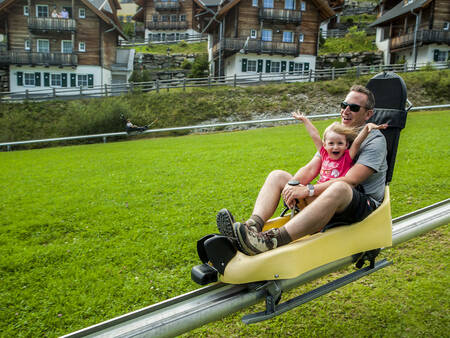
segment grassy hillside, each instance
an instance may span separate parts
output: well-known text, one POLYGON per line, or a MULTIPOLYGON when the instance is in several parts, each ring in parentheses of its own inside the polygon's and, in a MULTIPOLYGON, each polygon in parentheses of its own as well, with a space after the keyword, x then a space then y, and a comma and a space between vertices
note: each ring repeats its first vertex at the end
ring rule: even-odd
MULTIPOLYGON (((121 114, 131 119, 135 124, 145 125, 157 120, 152 128, 160 128, 198 124, 204 121, 246 120, 256 117, 288 116, 289 112, 298 109, 308 114, 338 113, 341 102, 352 84, 366 84, 371 77, 366 76, 356 79, 350 77, 340 78, 334 81, 307 83, 277 84, 262 86, 236 87, 192 88, 185 92, 178 90, 144 93, 135 93, 117 97, 68 101, 29 102, 10 104, 0 104, 0 142, 91 134, 124 131, 124 121, 120 119, 121 114)), ((440 71, 425 71, 401 74, 407 85, 410 100, 417 106, 450 102, 450 69, 440 71)), ((30 147, 41 147, 44 145, 31 145, 30 147)))
MULTIPOLYGON (((239 221, 248 215, 259 188, 270 170, 283 169, 293 172, 313 156, 315 149, 303 125, 293 125, 236 132, 161 138, 134 141, 0 153, 0 337, 55 337, 198 288, 190 279, 190 268, 199 262, 195 251, 196 240, 207 233, 215 232, 215 213, 224 206, 231 209, 239 221)), ((385 252, 383 256, 394 260, 393 266, 272 320, 247 327, 239 321, 242 315, 262 308, 257 306, 189 333, 188 337, 209 336, 219 337, 244 336, 368 336, 445 337, 450 325, 447 263, 449 259, 449 226, 385 252)), ((401 138, 397 163, 391 188, 392 212, 395 217, 447 198, 449 189, 448 150, 449 112, 411 112, 401 138)), ((285 299, 338 276, 333 274, 285 295, 285 299)), ((317 121, 316 125, 321 132, 332 121, 317 121)))

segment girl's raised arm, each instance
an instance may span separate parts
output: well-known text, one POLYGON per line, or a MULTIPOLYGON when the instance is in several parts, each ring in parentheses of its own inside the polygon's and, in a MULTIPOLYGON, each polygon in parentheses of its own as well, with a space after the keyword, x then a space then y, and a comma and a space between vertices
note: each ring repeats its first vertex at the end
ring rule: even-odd
POLYGON ((320 135, 316 127, 311 123, 309 119, 297 110, 297 111, 291 113, 292 117, 295 119, 303 122, 306 128, 316 147, 317 151, 321 151, 320 150, 323 145, 320 135))
POLYGON ((352 159, 354 159, 354 158, 358 152, 362 143, 366 138, 369 134, 371 130, 376 129, 386 129, 388 126, 388 124, 377 125, 373 123, 367 123, 361 131, 360 131, 358 135, 353 142, 349 150, 349 154, 352 159))

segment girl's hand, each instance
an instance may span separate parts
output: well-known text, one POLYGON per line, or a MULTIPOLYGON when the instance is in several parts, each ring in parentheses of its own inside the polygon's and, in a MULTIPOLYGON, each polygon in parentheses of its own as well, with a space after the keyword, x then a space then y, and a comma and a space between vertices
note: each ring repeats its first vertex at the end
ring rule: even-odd
POLYGON ((302 114, 304 113, 302 113, 298 110, 294 112, 291 112, 291 116, 295 119, 300 121, 305 122, 306 119, 307 121, 307 117, 302 114))
POLYGON ((377 125, 373 123, 367 123, 366 126, 368 130, 368 132, 369 132, 374 129, 386 129, 388 128, 388 124, 385 124, 377 125))

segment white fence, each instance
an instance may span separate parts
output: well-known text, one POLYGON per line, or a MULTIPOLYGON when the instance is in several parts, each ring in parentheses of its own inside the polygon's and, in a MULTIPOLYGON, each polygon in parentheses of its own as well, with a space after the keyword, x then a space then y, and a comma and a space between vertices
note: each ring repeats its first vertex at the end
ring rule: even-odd
POLYGON ((335 68, 319 70, 312 70, 297 72, 271 73, 257 73, 253 75, 247 76, 215 77, 174 79, 112 85, 96 86, 89 88, 82 87, 68 88, 60 88, 33 90, 28 90, 20 92, 4 92, 0 93, 0 102, 10 102, 27 100, 38 101, 57 99, 76 99, 92 97, 100 97, 115 96, 132 92, 168 91, 171 89, 176 89, 186 90, 186 88, 197 87, 231 86, 260 85, 272 83, 307 82, 327 80, 333 80, 339 77, 347 76, 356 78, 362 75, 374 74, 384 71, 404 72, 419 71, 425 67, 427 70, 429 66, 437 70, 450 68, 450 63, 444 63, 422 64, 400 64, 350 67, 346 68, 335 68))

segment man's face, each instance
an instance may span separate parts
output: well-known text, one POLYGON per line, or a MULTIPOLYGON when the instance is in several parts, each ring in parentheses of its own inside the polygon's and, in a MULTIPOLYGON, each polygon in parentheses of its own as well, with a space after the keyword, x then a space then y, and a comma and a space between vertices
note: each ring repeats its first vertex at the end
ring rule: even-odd
POLYGON ((359 127, 365 124, 368 119, 372 116, 373 112, 372 110, 367 110, 366 106, 367 102, 367 95, 359 92, 351 91, 346 97, 344 101, 348 105, 345 109, 341 107, 341 123, 346 126, 351 127, 359 127), (352 105, 357 105, 360 107, 358 112, 352 111, 352 105))

